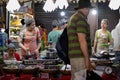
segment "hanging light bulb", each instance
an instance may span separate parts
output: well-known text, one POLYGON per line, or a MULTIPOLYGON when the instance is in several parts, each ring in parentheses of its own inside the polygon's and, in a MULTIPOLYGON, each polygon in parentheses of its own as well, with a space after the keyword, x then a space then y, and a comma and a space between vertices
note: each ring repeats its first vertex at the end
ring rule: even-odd
POLYGON ((37 3, 37 0, 34 0, 34 3, 37 3))
POLYGON ((101 0, 98 0, 98 2, 101 2, 101 0))
POLYGON ((106 0, 102 0, 104 4, 106 1, 106 0))
POLYGON ((119 9, 120 5, 120 0, 110 0, 109 7, 114 10, 115 10, 119 9))
POLYGON ((56 9, 57 8, 63 9, 65 6, 65 10, 67 8, 69 4, 68 4, 67 0, 56 0, 55 5, 56 9))
POLYGON ((18 11, 20 7, 20 5, 18 1, 19 0, 9 0, 9 2, 8 2, 6 7, 8 11, 11 11, 9 12, 14 13, 15 9, 16 10, 18 11))
POLYGON ((94 3, 98 2, 96 1, 98 0, 93 0, 94 3))
POLYGON ((98 14, 97 13, 97 10, 95 9, 90 10, 93 12, 90 12, 94 15, 98 14))
POLYGON ((46 12, 51 12, 55 10, 55 5, 52 0, 47 0, 44 6, 43 5, 43 10, 46 12))

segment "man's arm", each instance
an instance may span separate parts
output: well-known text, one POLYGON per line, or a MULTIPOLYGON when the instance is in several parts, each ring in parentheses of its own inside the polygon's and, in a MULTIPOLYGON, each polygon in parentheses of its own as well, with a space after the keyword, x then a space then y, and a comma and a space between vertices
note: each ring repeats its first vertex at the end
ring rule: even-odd
POLYGON ((87 43, 86 39, 86 35, 83 33, 78 33, 78 37, 80 46, 81 51, 82 50, 84 56, 85 64, 86 67, 88 71, 89 70, 92 68, 90 61, 90 59, 88 51, 87 43))

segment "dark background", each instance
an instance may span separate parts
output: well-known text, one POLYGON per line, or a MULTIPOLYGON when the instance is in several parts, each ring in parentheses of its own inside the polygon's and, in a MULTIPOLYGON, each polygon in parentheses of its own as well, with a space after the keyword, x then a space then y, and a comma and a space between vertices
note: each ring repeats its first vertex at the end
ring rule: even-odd
POLYGON ((46 13, 43 9, 43 7, 44 3, 35 3, 34 8, 35 13, 33 14, 35 14, 35 18, 36 22, 37 25, 41 24, 45 25, 43 26, 49 30, 47 31, 51 31, 52 27, 52 25, 51 24, 54 19, 58 19, 59 20, 64 18, 69 19, 70 16, 75 12, 74 7, 76 7, 76 4, 74 3, 69 4, 69 7, 66 9, 61 9, 63 10, 58 9, 50 13, 51 12, 46 13), (66 15, 67 16, 63 16, 65 17, 60 16, 60 12, 62 11, 65 11, 66 15))
MULTIPOLYGON (((109 25, 108 29, 111 31, 114 27, 115 29, 115 27, 119 21, 120 17, 120 15, 119 10, 111 10, 108 6, 109 2, 104 3, 102 2, 100 3, 98 3, 98 25, 100 25, 100 23, 101 19, 106 18, 109 20, 109 25)), ((100 28, 100 26, 97 27, 100 28)))
MULTIPOLYGON (((75 12, 74 8, 78 5, 76 3, 72 3, 68 5, 70 6, 66 9, 61 10, 59 9, 58 9, 53 12, 49 13, 47 13, 42 9, 44 4, 45 3, 35 3, 34 5, 34 9, 35 13, 33 14, 35 14, 36 24, 38 24, 38 25, 42 23, 47 30, 48 28, 48 31, 51 31, 52 27, 51 26, 51 22, 55 19, 60 19, 65 18, 69 19, 69 17, 75 12), (66 16, 65 17, 61 17, 60 14, 61 11, 65 11, 66 12, 66 16)), ((96 4, 98 8, 98 28, 100 28, 100 23, 101 19, 106 18, 108 19, 110 24, 109 25, 109 30, 111 31, 117 24, 120 18, 119 10, 111 10, 108 6, 109 2, 104 2, 106 3, 101 2, 100 3, 96 3, 96 4)))

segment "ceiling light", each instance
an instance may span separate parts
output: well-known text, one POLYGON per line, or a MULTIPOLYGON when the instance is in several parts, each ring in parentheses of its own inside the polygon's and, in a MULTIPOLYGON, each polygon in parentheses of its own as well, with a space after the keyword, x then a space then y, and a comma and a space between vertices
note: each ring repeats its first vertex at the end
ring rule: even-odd
POLYGON ((97 10, 96 9, 92 9, 92 14, 95 15, 97 14, 97 10))
POLYGON ((61 16, 65 16, 65 12, 63 10, 60 14, 61 16))

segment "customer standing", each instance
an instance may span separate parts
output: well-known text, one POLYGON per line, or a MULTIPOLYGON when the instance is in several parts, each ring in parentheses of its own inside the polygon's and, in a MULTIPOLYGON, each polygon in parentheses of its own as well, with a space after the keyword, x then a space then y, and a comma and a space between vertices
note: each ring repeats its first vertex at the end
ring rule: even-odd
POLYGON ((113 65, 116 66, 118 66, 120 62, 120 20, 117 25, 115 27, 111 32, 111 33, 113 40, 113 49, 115 53, 115 61, 113 65))
POLYGON ((91 49, 92 51, 91 47, 90 32, 90 28, 88 23, 87 22, 87 17, 89 13, 90 8, 92 8, 91 4, 89 0, 79 0, 78 5, 78 7, 74 9, 78 10, 75 12, 77 13, 75 13, 71 16, 69 21, 68 22, 68 27, 67 29, 68 33, 67 31, 68 35, 68 54, 70 59, 71 69, 71 73, 72 75, 71 80, 74 80, 75 78, 74 74, 79 71, 84 69, 91 70, 92 68, 90 61, 91 49))
POLYGON ((52 31, 49 32, 48 37, 48 43, 52 43, 55 47, 57 41, 61 34, 61 33, 58 29, 59 22, 57 20, 53 20, 52 23, 52 27, 53 27, 52 31))
POLYGON ((94 47, 93 46, 94 52, 95 53, 99 53, 103 50, 108 50, 109 45, 112 44, 113 39, 112 38, 111 33, 107 30, 109 29, 107 29, 109 24, 108 19, 102 19, 101 22, 101 29, 98 29, 95 34, 94 47))
POLYGON ((21 33, 20 31, 20 36, 19 45, 22 49, 22 54, 23 60, 25 58, 26 59, 30 57, 31 58, 40 58, 39 50, 41 46, 41 40, 40 36, 41 38, 39 31, 39 30, 35 25, 35 20, 33 18, 29 18, 25 21, 26 27, 21 33))

